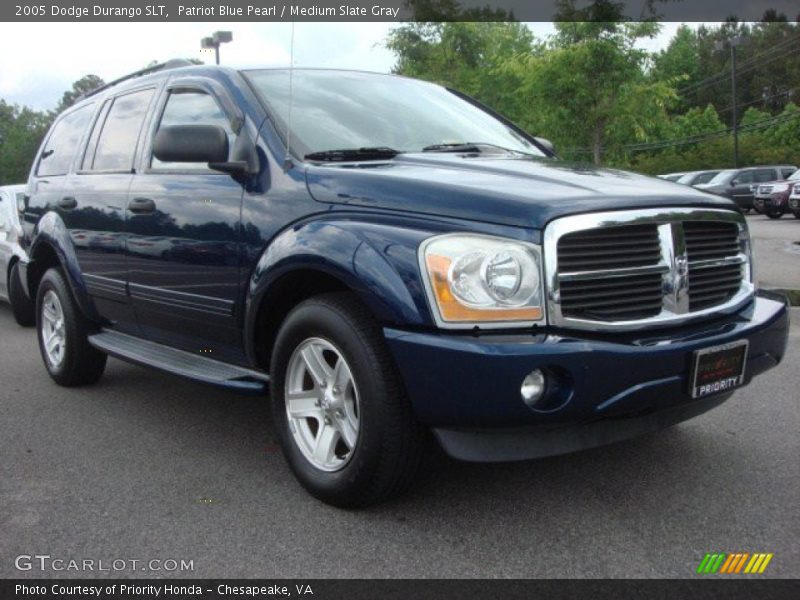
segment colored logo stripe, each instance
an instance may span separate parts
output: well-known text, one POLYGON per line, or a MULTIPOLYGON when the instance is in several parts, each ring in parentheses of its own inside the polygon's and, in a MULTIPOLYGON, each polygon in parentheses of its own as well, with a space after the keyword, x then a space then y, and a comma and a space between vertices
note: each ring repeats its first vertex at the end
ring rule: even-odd
POLYGON ((706 553, 698 567, 696 572, 699 574, 736 574, 740 573, 757 574, 763 573, 773 556, 773 553, 755 553, 751 555, 750 553, 706 553))

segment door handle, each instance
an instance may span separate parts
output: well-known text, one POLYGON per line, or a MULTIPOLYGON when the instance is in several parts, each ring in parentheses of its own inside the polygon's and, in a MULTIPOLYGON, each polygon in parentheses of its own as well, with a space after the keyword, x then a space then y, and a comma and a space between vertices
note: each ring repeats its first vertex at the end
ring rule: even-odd
POLYGON ((154 212, 156 207, 155 202, 148 198, 133 198, 128 205, 128 210, 135 214, 148 214, 154 212))
POLYGON ((77 207, 77 200, 73 197, 64 197, 57 201, 57 206, 65 210, 71 210, 77 207))

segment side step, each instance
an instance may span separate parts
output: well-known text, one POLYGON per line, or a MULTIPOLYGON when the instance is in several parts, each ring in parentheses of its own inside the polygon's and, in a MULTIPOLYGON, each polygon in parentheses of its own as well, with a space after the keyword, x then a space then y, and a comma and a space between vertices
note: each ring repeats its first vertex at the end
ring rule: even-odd
POLYGON ((152 367, 197 381, 223 387, 240 392, 258 394, 265 393, 268 387, 269 376, 261 372, 225 363, 185 351, 176 349, 154 342, 109 330, 104 330, 88 337, 89 343, 98 350, 126 361, 152 367))

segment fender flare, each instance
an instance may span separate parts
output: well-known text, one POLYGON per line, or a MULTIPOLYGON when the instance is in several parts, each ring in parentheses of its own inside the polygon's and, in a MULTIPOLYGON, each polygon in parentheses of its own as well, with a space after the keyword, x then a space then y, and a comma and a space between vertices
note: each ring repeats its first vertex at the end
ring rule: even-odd
POLYGON ((101 320, 88 294, 86 284, 80 269, 73 242, 63 221, 56 212, 50 211, 41 217, 36 226, 31 244, 28 252, 29 264, 27 271, 27 287, 30 297, 35 287, 31 279, 32 267, 44 246, 51 248, 55 253, 66 277, 67 283, 81 311, 88 318, 95 321, 101 320))
POLYGON ((329 217, 294 225, 278 234, 262 253, 251 275, 246 296, 244 334, 248 356, 253 356, 258 315, 281 278, 297 271, 318 271, 336 279, 357 295, 383 326, 391 324, 415 327, 429 326, 432 321, 419 277, 416 254, 420 241, 429 235, 418 228, 411 229, 338 217, 329 217))

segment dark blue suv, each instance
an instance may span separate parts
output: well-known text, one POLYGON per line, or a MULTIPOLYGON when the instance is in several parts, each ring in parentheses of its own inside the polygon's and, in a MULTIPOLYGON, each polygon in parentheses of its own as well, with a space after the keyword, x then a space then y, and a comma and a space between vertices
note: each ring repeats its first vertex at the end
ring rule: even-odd
POLYGON ((778 363, 785 352, 789 320, 783 299, 755 290, 747 225, 732 201, 654 178, 557 160, 550 145, 457 91, 403 77, 332 70, 236 70, 169 63, 130 75, 83 98, 57 118, 33 165, 24 212, 25 246, 31 262, 20 266, 27 293, 36 300, 37 328, 44 365, 58 385, 93 384, 102 374, 109 355, 272 400, 274 428, 287 460, 300 482, 315 496, 338 506, 363 506, 397 494, 411 483, 430 432, 453 457, 476 461, 516 460, 574 451, 669 426, 720 405, 737 388, 778 363))

